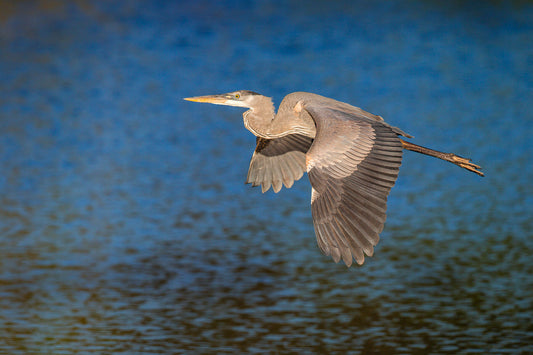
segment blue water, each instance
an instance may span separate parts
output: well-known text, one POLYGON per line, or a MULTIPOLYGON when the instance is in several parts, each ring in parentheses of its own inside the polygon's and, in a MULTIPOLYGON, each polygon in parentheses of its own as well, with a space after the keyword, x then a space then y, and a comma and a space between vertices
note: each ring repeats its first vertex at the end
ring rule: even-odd
POLYGON ((533 353, 533 149, 530 141, 533 134, 533 6, 530 2, 348 1, 271 2, 249 1, 150 1, 29 1, 0 3, 0 353, 18 354, 127 353, 488 353, 533 353), (407 151, 398 181, 389 198, 389 218, 374 256, 349 269, 320 254, 314 235, 309 207, 310 189, 306 176, 290 190, 264 193, 243 184, 256 139, 242 126, 241 109, 184 102, 183 97, 227 92, 247 88, 273 97, 276 103, 291 91, 310 91, 345 101, 385 117, 388 122, 415 136, 414 143, 470 157, 485 169, 485 179, 441 161, 407 151))

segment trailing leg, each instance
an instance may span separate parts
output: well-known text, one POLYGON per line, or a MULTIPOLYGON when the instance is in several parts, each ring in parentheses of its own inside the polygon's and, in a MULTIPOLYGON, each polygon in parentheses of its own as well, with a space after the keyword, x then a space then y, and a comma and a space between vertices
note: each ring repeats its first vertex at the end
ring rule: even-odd
POLYGON ((452 153, 445 153, 434 150, 417 145, 406 141, 400 138, 404 149, 435 157, 452 163, 475 173, 481 176, 485 176, 483 172, 476 170, 482 168, 475 164, 471 163, 469 159, 461 157, 452 153))

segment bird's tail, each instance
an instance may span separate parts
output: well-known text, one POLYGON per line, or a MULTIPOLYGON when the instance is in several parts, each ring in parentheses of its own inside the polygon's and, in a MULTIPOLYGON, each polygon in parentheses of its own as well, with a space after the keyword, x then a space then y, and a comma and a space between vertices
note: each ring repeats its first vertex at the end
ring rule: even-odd
POLYGON ((435 157, 452 163, 475 173, 481 176, 484 176, 484 173, 476 169, 481 169, 481 167, 475 164, 471 163, 470 159, 464 158, 456 155, 452 153, 445 153, 434 150, 417 145, 406 141, 400 138, 404 149, 427 155, 435 157))

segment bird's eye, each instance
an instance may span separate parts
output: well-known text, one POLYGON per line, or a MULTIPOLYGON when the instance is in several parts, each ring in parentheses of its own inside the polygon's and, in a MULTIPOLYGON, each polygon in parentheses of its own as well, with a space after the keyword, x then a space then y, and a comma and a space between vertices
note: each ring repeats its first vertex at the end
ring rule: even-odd
POLYGON ((240 98, 240 94, 235 94, 235 98, 238 98, 236 99, 240 98))

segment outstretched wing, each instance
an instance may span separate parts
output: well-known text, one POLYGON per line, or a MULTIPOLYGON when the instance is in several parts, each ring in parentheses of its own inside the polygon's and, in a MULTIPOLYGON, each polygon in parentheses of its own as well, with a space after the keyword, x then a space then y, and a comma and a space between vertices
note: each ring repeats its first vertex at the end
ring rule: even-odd
POLYGON ((307 170, 312 187, 311 205, 314 225, 319 247, 324 254, 329 255, 337 262, 342 258, 347 266, 352 265, 352 257, 359 264, 364 263, 364 255, 373 256, 373 247, 377 244, 386 219, 386 204, 388 195, 397 178, 402 157, 402 145, 397 133, 389 126, 379 121, 369 119, 351 112, 346 112, 318 105, 306 104, 305 108, 315 121, 317 131, 314 142, 306 155, 307 170))
POLYGON ((298 134, 292 134, 276 139, 266 139, 257 137, 257 145, 251 160, 246 182, 256 186, 262 185, 262 192, 266 192, 272 185, 274 192, 278 193, 284 184, 288 188, 292 187, 293 182, 301 178, 306 170, 305 156, 314 139, 298 134))

